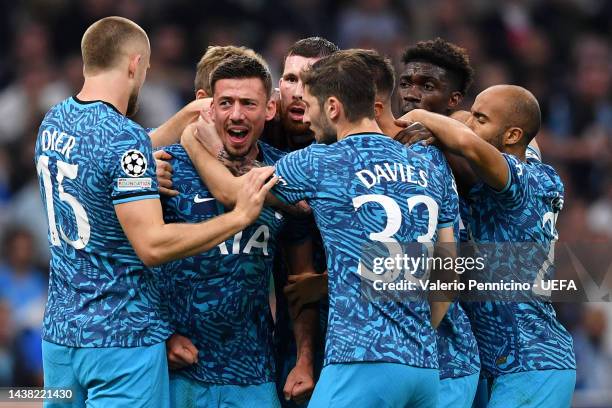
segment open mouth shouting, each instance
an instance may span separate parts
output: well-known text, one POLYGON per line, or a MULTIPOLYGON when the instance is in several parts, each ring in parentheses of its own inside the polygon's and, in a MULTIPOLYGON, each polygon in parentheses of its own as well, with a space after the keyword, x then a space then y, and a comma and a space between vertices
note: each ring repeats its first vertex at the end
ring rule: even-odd
POLYGON ((305 106, 301 104, 293 104, 289 106, 288 111, 288 115, 291 120, 294 121, 302 122, 305 110, 305 106))
POLYGON ((248 140, 249 131, 250 131, 249 127, 242 125, 233 125, 227 128, 227 134, 230 142, 234 145, 241 145, 245 144, 248 140))

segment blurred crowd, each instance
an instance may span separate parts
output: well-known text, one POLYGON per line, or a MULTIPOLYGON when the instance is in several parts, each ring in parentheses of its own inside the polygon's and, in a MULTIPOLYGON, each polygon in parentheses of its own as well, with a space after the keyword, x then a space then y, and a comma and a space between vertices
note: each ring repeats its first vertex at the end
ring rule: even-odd
MULTIPOLYGON (((303 0, 122 0, 27 0, 18 2, 0 1, 0 226, 2 243, 0 265, 0 386, 39 384, 41 380, 40 329, 46 294, 46 275, 48 270, 47 219, 40 196, 33 159, 34 144, 39 123, 49 107, 79 90, 82 83, 80 40, 85 29, 98 18, 117 14, 136 21, 149 33, 152 49, 151 68, 140 96, 140 110, 136 120, 145 127, 156 127, 192 98, 195 65, 207 45, 237 44, 252 47, 268 60, 276 81, 285 52, 296 39, 319 34, 343 47, 374 48, 391 57, 398 67, 402 50, 417 41, 441 36, 466 48, 476 71, 475 81, 463 106, 468 109, 475 94, 494 83, 515 83, 529 88, 536 96, 542 106, 544 126, 537 139, 546 162, 552 164, 561 175, 566 187, 565 207, 558 221, 560 241, 594 243, 612 248, 612 1, 602 0, 357 0, 347 1, 303 0)), ((574 335, 579 368, 577 388, 589 396, 612 387, 612 303, 559 304, 560 317, 574 335)))

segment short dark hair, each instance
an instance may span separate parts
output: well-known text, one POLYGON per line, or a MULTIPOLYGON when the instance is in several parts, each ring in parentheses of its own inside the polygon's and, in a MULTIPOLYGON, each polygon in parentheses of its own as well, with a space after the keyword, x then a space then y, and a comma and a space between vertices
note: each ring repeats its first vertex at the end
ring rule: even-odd
POLYGON ((385 100, 390 98, 395 87, 395 71, 389 58, 383 56, 374 50, 362 49, 354 49, 354 55, 355 55, 363 60, 370 70, 376 87, 376 93, 384 96, 385 100))
POLYGON ((243 46, 238 47, 230 45, 231 46, 209 46, 207 50, 198 63, 196 69, 196 74, 194 82, 195 89, 196 91, 200 89, 204 90, 208 96, 212 96, 212 91, 209 80, 211 72, 221 63, 227 59, 236 56, 241 56, 243 55, 257 59, 267 68, 267 65, 261 56, 251 49, 243 46))
POLYGON ((538 101, 531 92, 524 88, 516 86, 512 86, 515 91, 515 96, 511 98, 510 97, 508 102, 511 110, 508 120, 514 122, 514 126, 518 126, 524 131, 524 143, 526 147, 540 130, 541 124, 541 112, 538 101))
POLYGON ((283 59, 281 66, 281 74, 284 70, 285 62, 289 56, 301 56, 307 58, 322 58, 331 55, 339 50, 338 46, 326 39, 321 37, 316 36, 314 37, 310 37, 299 40, 292 45, 283 59))
POLYGON ((148 44, 148 38, 143 29, 131 20, 121 17, 114 16, 101 19, 95 22, 87 29, 82 38, 81 43, 81 50, 82 54, 84 71, 87 73, 94 73, 106 70, 114 67, 118 61, 126 44, 131 41, 140 41, 145 44, 148 44))
POLYGON ((374 119, 375 86, 371 71, 362 59, 356 55, 355 50, 346 50, 337 52, 329 56, 321 59, 312 65, 310 69, 303 70, 300 74, 304 87, 308 87, 308 90, 317 100, 321 107, 329 97, 334 96, 343 104, 348 121, 354 122, 365 117, 374 119))
POLYGON ((262 81, 268 98, 270 98, 272 90, 272 84, 271 75, 269 69, 257 59, 244 55, 240 56, 234 56, 219 64, 210 75, 210 86, 213 93, 216 82, 223 79, 259 78, 262 81))
POLYGON ((441 38, 437 38, 434 40, 422 41, 407 49, 402 56, 402 62, 405 64, 416 61, 427 62, 445 69, 450 75, 455 82, 458 91, 465 95, 473 81, 474 71, 470 64, 468 55, 466 50, 441 38))

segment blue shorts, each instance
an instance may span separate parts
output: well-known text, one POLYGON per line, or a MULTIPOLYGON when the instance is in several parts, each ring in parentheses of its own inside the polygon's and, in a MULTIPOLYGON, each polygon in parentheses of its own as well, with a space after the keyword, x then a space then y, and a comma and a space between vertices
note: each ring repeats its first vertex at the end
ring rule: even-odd
POLYGON ((489 398, 489 394, 488 379, 481 377, 478 382, 478 384, 473 403, 472 408, 486 408, 488 403, 489 398))
POLYGON ((179 374, 171 374, 170 379, 170 393, 171 407, 176 408, 198 407, 217 408, 258 408, 262 407, 271 408, 281 408, 276 392, 275 384, 272 382, 255 385, 223 385, 204 383, 191 379, 179 374))
POLYGON ((125 407, 134 408, 146 408, 150 407, 169 408, 169 394, 168 369, 164 342, 149 347, 119 348, 89 348, 69 347, 42 341, 44 380, 45 387, 52 387, 72 390, 73 398, 70 403, 44 402, 44 408, 81 408, 86 406, 90 408, 125 407))
POLYGON ((440 380, 439 397, 437 407, 440 408, 471 408, 478 385, 479 379, 479 373, 456 378, 448 378, 440 380))
POLYGON ((524 408, 566 408, 570 407, 576 380, 576 370, 538 370, 502 375, 492 380, 491 395, 487 408, 494 408, 519 407, 524 408))
POLYGON ((361 363, 331 364, 324 367, 309 404, 307 408, 320 408, 395 407, 402 407, 435 408, 438 399, 439 373, 437 369, 422 368, 393 363, 383 363, 365 362, 361 363))

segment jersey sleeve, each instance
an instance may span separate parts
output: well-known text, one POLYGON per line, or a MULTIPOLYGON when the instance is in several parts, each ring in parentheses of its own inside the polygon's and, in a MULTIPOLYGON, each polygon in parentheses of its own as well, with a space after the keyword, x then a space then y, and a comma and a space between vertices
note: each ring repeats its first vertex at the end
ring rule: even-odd
POLYGON ((518 208, 523 203, 525 196, 525 192, 527 181, 527 177, 525 165, 519 159, 512 155, 506 154, 502 154, 507 163, 509 171, 509 177, 506 185, 502 190, 497 191, 489 187, 494 193, 499 203, 506 209, 518 208))
POLYGON ((145 199, 159 198, 155 164, 153 156, 151 142, 144 129, 137 126, 126 125, 119 134, 113 136, 107 149, 107 154, 103 163, 104 169, 110 176, 112 202, 115 205, 127 202, 145 199))
POLYGON ((276 186, 272 190, 273 194, 282 201, 292 204, 302 200, 312 198, 315 196, 318 177, 317 170, 317 156, 311 146, 307 148, 295 151, 284 156, 275 165, 275 173, 280 179, 276 186))
POLYGON ((454 177, 447 164, 445 171, 443 172, 444 180, 444 195, 438 221, 438 228, 453 227, 455 231, 458 231, 460 219, 459 216, 459 200, 454 177))
POLYGON ((444 228, 452 226, 456 232, 459 228, 459 209, 457 188, 452 171, 442 151, 434 146, 422 146, 413 149, 418 153, 426 156, 428 160, 434 167, 440 171, 441 175, 443 196, 438 219, 438 228, 444 228))

